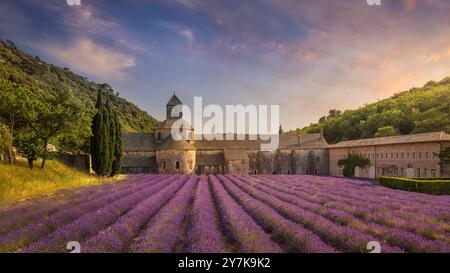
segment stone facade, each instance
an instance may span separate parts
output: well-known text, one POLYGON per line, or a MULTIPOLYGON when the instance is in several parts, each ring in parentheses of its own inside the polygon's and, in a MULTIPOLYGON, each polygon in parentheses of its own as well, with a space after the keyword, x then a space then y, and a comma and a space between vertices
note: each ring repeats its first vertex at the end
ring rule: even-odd
POLYGON ((370 166, 364 169, 356 168, 355 173, 356 177, 375 178, 382 176, 409 177, 431 177, 450 176, 449 168, 448 164, 441 164, 440 160, 437 156, 443 148, 450 145, 450 135, 443 132, 426 133, 401 136, 384 137, 372 139, 367 139, 343 142, 329 146, 330 163, 330 175, 338 176, 342 176, 342 169, 337 164, 340 159, 346 158, 349 153, 355 153, 370 159, 370 166))
POLYGON ((189 124, 183 124, 183 128, 187 132, 185 140, 175 141, 171 135, 171 129, 173 124, 182 117, 182 113, 171 111, 182 103, 174 94, 166 106, 166 119, 158 125, 154 133, 149 134, 143 133, 127 133, 123 135, 124 143, 124 158, 122 166, 123 173, 185 173, 210 174, 222 173, 245 174, 317 174, 328 175, 327 149, 328 145, 321 134, 296 135, 284 134, 279 136, 280 145, 278 150, 271 152, 264 152, 260 151, 261 140, 252 138, 246 134, 243 140, 238 140, 236 135, 233 140, 194 140, 195 132, 189 124))
POLYGON ((235 135, 234 140, 215 140, 209 141, 204 138, 196 141, 194 129, 188 124, 183 123, 183 127, 186 133, 184 140, 176 141, 171 136, 172 124, 182 117, 182 113, 172 110, 182 103, 174 94, 166 106, 166 118, 156 129, 154 133, 128 133, 123 135, 125 152, 122 168, 124 173, 181 173, 214 174, 221 173, 244 174, 301 174, 342 176, 342 169, 336 163, 341 159, 346 158, 349 153, 357 153, 370 159, 371 164, 368 168, 354 170, 357 177, 376 178, 380 175, 406 177, 427 177, 450 176, 450 166, 441 163, 437 155, 444 147, 450 146, 450 135, 440 132, 376 138, 341 142, 333 145, 328 145, 322 134, 279 134, 279 146, 277 150, 269 152, 259 150, 262 141, 247 136, 241 141, 235 135))

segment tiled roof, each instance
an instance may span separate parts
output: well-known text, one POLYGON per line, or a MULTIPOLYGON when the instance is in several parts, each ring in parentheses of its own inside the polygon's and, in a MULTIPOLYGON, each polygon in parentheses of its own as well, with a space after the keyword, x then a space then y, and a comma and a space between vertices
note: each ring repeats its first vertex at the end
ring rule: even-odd
MULTIPOLYGON (((204 136, 202 140, 195 140, 194 144, 190 144, 186 141, 175 141, 170 137, 160 144, 155 144, 154 134, 150 133, 128 133, 123 134, 124 146, 125 151, 141 151, 171 149, 177 149, 188 150, 192 149, 203 150, 260 150, 262 143, 269 143, 269 141, 263 141, 259 139, 254 140, 250 140, 249 135, 245 135, 245 140, 237 140, 237 136, 235 135, 232 140, 226 140, 225 135, 223 140, 208 140, 204 136)), ((314 148, 318 149, 327 148, 328 144, 320 134, 307 134, 301 135, 287 134, 277 135, 279 138, 279 149, 303 149, 314 148)))
POLYGON ((146 166, 150 166, 154 165, 154 158, 148 156, 130 155, 124 155, 123 157, 122 166, 125 167, 129 167, 146 166))
POLYGON ((160 150, 194 150, 197 148, 196 147, 185 140, 178 140, 180 141, 175 140, 171 137, 168 137, 165 141, 160 144, 157 145, 157 149, 160 150))
MULTIPOLYGON (((195 143, 197 149, 215 149, 238 150, 260 150, 262 143, 269 143, 269 141, 263 141, 259 139, 255 140, 249 140, 249 136, 247 135, 245 140, 236 140, 236 135, 234 140, 226 140, 225 136, 223 140, 215 140, 209 141, 204 139, 202 140, 197 140, 195 143)), ((324 138, 319 134, 307 134, 301 135, 287 134, 279 135, 279 149, 291 149, 314 148, 326 148, 328 145, 324 138)))
POLYGON ((425 133, 405 135, 394 136, 384 137, 365 139, 346 141, 340 142, 336 144, 329 145, 330 148, 354 147, 365 146, 386 145, 395 144, 412 143, 429 142, 450 141, 450 135, 444 132, 431 132, 429 133, 425 133))
POLYGON ((152 133, 124 133, 123 136, 123 142, 124 150, 127 151, 147 151, 154 150, 156 147, 155 143, 154 134, 152 133))
MULTIPOLYGON (((157 129, 171 129, 173 124, 178 120, 180 119, 178 118, 168 118, 158 124, 157 129)), ((192 127, 188 122, 182 119, 181 118, 183 128, 187 129, 191 129, 192 127)))
POLYGON ((174 94, 170 99, 166 105, 169 106, 174 106, 182 104, 181 100, 174 94))

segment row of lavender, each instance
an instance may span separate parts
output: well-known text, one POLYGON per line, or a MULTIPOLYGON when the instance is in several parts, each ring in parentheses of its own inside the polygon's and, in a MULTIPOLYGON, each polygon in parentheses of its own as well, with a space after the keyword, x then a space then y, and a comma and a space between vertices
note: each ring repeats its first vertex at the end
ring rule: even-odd
POLYGON ((80 241, 83 252, 320 252, 367 252, 366 246, 369 241, 380 241, 383 252, 449 252, 449 198, 405 193, 382 188, 360 181, 304 176, 224 176, 140 175, 113 186, 93 187, 66 193, 65 201, 54 199, 0 212, 0 251, 39 252, 64 252, 67 241, 80 241))

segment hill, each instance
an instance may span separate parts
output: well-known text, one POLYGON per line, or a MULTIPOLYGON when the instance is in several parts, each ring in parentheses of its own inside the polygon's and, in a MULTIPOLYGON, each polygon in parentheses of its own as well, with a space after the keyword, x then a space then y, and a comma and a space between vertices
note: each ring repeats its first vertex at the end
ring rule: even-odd
MULTIPOLYGON (((67 68, 61 68, 43 61, 38 57, 34 57, 27 54, 18 49, 14 43, 10 41, 4 42, 0 40, 0 77, 18 83, 26 85, 33 89, 45 90, 45 92, 55 92, 59 90, 69 89, 73 90, 78 99, 87 102, 93 109, 97 94, 99 88, 102 84, 94 83, 86 78, 72 72, 67 68)), ((158 122, 157 120, 144 111, 140 109, 135 105, 122 98, 107 84, 103 84, 108 89, 108 96, 111 102, 113 108, 119 112, 119 118, 124 132, 152 132, 158 122)))
POLYGON ((318 133, 323 127, 325 139, 330 143, 336 143, 340 141, 383 136, 396 135, 437 131, 450 131, 450 77, 447 77, 439 82, 430 81, 421 88, 412 88, 409 90, 395 94, 389 98, 370 104, 364 106, 354 110, 349 110, 342 112, 335 109, 329 111, 328 115, 320 118, 318 122, 306 127, 290 132, 293 133, 318 133))

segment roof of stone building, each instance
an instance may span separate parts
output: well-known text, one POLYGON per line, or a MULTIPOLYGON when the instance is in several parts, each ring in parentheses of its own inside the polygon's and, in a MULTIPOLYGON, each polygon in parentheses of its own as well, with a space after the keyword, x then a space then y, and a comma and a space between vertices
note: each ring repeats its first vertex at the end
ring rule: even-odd
MULTIPOLYGON (((179 118, 168 118, 158 124, 157 129, 171 129, 173 125, 176 121, 180 120, 179 118)), ((181 120, 182 124, 183 128, 187 129, 191 129, 193 127, 188 122, 182 119, 181 120)))
POLYGON ((224 165, 225 163, 224 157, 223 153, 212 154, 208 154, 196 153, 196 165, 224 165))
POLYGON ((124 133, 123 136, 123 142, 124 150, 127 151, 145 151, 154 150, 156 147, 155 143, 154 134, 150 133, 124 133))
POLYGON ((182 104, 181 100, 174 94, 173 95, 170 99, 166 105, 169 106, 174 106, 182 104))
MULTIPOLYGON (((235 150, 260 150, 262 143, 269 143, 270 141, 262 140, 258 138, 255 140, 250 140, 250 136, 248 135, 245 136, 245 140, 237 140, 237 136, 235 134, 233 140, 226 140, 226 136, 223 140, 208 140, 204 139, 195 141, 195 146, 199 149, 210 149, 218 150, 216 149, 235 150)), ((326 148, 328 145, 324 138, 323 138, 321 134, 306 134, 302 135, 286 134, 276 135, 279 136, 279 149, 291 149, 314 148, 326 148)))
POLYGON ((147 166, 151 166, 154 164, 152 159, 148 156, 130 155, 125 155, 123 156, 122 165, 124 167, 134 167, 147 166))
POLYGON ((250 159, 248 157, 247 151, 243 150, 224 150, 224 156, 225 160, 246 160, 250 159))
POLYGON ((195 150, 196 148, 194 145, 185 140, 178 140, 180 141, 175 140, 171 137, 169 137, 161 143, 157 145, 156 149, 159 150, 195 150))
MULTIPOLYGON (((231 138, 234 140, 227 140, 226 136, 223 136, 223 140, 208 140, 204 135, 202 140, 196 140, 195 143, 196 148, 202 150, 240 150, 244 149, 251 150, 260 150, 260 140, 249 140, 248 135, 245 140, 238 140, 236 135, 231 138)), ((244 137, 246 136, 241 136, 244 137)))
MULTIPOLYGON (((196 140, 193 145, 185 141, 175 141, 170 137, 160 144, 156 144, 154 134, 150 133, 123 133, 124 149, 127 151, 145 151, 158 149, 161 150, 167 149, 184 150, 198 149, 196 150, 260 150, 262 143, 269 143, 269 141, 261 140, 262 139, 251 140, 249 135, 242 136, 246 140, 237 140, 237 135, 233 135, 233 140, 226 140, 225 135, 223 140, 207 140, 205 135, 202 140, 196 140)), ((310 148, 314 149, 327 148, 328 144, 320 134, 305 134, 301 135, 287 134, 279 135, 279 149, 305 149, 310 148)))
POLYGON ((329 145, 330 148, 357 147, 362 146, 389 145, 394 144, 412 143, 429 142, 450 141, 450 135, 444 132, 430 132, 428 133, 424 133, 405 135, 394 136, 374 138, 345 141, 337 143, 338 144, 329 145))

